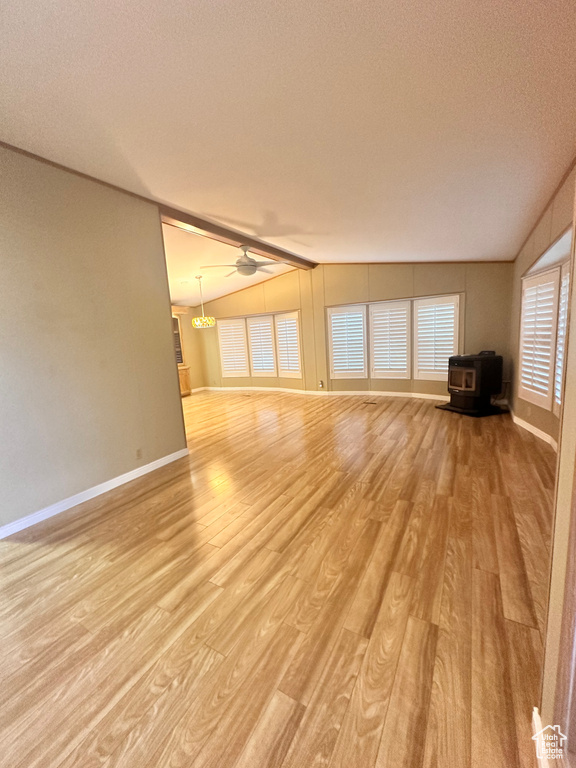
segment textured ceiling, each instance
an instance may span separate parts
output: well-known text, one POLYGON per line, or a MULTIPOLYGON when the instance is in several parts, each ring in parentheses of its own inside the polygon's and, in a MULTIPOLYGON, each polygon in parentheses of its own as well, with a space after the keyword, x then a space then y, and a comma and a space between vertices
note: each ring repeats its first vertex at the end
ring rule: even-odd
POLYGON ((217 265, 233 264, 242 255, 238 248, 164 224, 163 231, 171 300, 173 304, 184 306, 199 306, 200 298, 197 275, 202 275, 202 289, 205 302, 264 281, 294 269, 258 255, 248 254, 260 262, 269 262, 268 273, 259 271, 253 276, 243 276, 234 271, 232 267, 217 267, 217 265), (201 268, 205 265, 214 265, 206 269, 201 268))
POLYGON ((0 31, 0 139, 120 186, 225 223, 316 261, 376 261, 512 259, 576 151, 576 3, 572 0, 442 0, 406 3, 383 0, 305 0, 169 1, 160 5, 146 0, 66 0, 56 3, 23 0, 3 4, 0 31))

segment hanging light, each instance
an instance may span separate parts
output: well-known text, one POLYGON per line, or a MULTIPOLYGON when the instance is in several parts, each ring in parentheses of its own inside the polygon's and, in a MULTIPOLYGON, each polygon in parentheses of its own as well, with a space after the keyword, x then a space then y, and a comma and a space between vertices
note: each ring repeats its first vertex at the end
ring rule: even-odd
POLYGON ((193 327, 199 329, 213 327, 215 324, 215 318, 211 316, 205 316, 204 311, 202 289, 202 276, 197 274, 196 278, 199 282, 200 299, 201 299, 202 316, 192 318, 191 323, 193 327))

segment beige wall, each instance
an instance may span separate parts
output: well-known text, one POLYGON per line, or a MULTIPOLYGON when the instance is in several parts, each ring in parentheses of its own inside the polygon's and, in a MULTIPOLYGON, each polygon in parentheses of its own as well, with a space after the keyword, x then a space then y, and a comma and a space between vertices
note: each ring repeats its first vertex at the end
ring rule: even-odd
POLYGON ((521 306, 521 277, 550 246, 570 225, 572 221, 576 174, 576 168, 573 168, 546 208, 540 220, 515 260, 514 267, 511 313, 512 320, 511 324, 512 376, 514 382, 511 393, 511 402, 515 415, 531 424, 557 440, 559 431, 559 419, 554 413, 538 406, 527 402, 516 396, 516 378, 514 374, 518 367, 518 356, 521 306))
POLYGON ((300 310, 302 319, 302 333, 301 337, 303 364, 305 375, 304 380, 269 377, 222 378, 220 364, 217 329, 213 328, 194 331, 201 340, 202 360, 205 376, 205 386, 231 386, 285 387, 294 389, 317 388, 312 386, 315 367, 315 353, 313 339, 309 332, 312 328, 311 272, 296 270, 205 304, 205 312, 218 318, 233 317, 254 314, 300 310), (304 382, 311 385, 305 387, 304 382))
POLYGON ((185 447, 171 327, 171 314, 159 216, 157 207, 0 147, 0 425, 0 526, 185 447))
MULTIPOLYGON (((541 708, 543 725, 556 723, 555 701, 563 606, 564 600, 570 526, 576 522, 571 520, 571 506, 574 490, 576 459, 576 292, 573 281, 571 281, 570 313, 568 335, 568 342, 559 445, 551 574, 548 614, 546 633, 542 699, 541 708)), ((574 275, 576 267, 574 250, 576 233, 573 231, 571 270, 574 275)))
POLYGON ((201 341, 199 366, 204 366, 204 386, 277 386, 297 389, 316 390, 321 379, 326 389, 416 392, 446 395, 446 382, 403 380, 363 379, 330 381, 328 374, 328 358, 325 307, 335 305, 461 292, 463 299, 461 326, 462 352, 474 353, 484 349, 494 349, 504 356, 508 367, 510 355, 510 340, 509 307, 513 268, 512 263, 474 263, 469 264, 414 264, 406 265, 386 264, 322 265, 311 271, 295 271, 208 303, 204 310, 218 318, 222 318, 272 312, 300 310, 304 376, 303 380, 269 378, 248 378, 234 379, 221 377, 216 329, 193 331, 201 341))
POLYGON ((192 318, 201 314, 199 308, 188 308, 187 313, 179 315, 180 319, 181 336, 184 365, 189 366, 191 387, 193 390, 205 386, 205 370, 202 346, 200 336, 201 332, 191 327, 191 322, 192 318))

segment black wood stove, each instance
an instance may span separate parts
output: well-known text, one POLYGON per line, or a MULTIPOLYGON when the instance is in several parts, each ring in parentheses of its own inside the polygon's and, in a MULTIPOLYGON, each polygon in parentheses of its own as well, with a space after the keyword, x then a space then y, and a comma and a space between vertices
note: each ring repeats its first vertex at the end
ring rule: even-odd
POLYGON ((476 355, 464 355, 449 357, 448 388, 450 395, 450 402, 436 407, 443 409, 473 416, 485 416, 503 412, 501 408, 492 404, 492 398, 502 392, 502 380, 503 358, 492 351, 483 351, 476 355))

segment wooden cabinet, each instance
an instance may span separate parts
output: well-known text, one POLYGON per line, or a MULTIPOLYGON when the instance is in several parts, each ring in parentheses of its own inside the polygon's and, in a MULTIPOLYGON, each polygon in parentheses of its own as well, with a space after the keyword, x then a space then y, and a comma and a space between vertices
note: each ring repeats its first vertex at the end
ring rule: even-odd
POLYGON ((178 368, 179 380, 180 392, 182 397, 187 396, 191 394, 190 373, 189 366, 179 365, 178 368))

